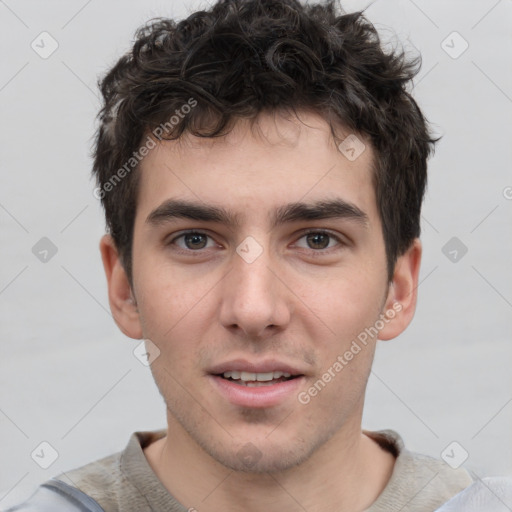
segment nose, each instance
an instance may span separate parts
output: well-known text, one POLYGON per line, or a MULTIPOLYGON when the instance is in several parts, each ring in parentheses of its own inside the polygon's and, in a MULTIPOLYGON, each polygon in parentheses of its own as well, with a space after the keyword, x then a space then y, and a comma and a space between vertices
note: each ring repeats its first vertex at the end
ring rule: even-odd
POLYGON ((222 295, 220 311, 220 322, 227 329, 250 339, 264 339, 286 328, 290 321, 291 313, 291 293, 278 277, 279 273, 275 262, 270 261, 268 251, 264 250, 254 261, 245 259, 236 252, 233 256, 230 270, 222 281, 222 295))

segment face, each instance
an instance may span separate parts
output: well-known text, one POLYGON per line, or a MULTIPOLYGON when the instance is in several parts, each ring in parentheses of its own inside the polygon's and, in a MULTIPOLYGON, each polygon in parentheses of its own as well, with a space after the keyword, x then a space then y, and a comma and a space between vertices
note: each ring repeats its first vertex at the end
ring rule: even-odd
POLYGON ((150 367, 167 406, 169 424, 223 465, 233 469, 257 472, 283 470, 309 459, 325 442, 360 430, 364 393, 374 353, 377 327, 382 337, 392 337, 402 328, 396 306, 393 319, 382 316, 393 309, 396 291, 387 281, 385 247, 371 179, 372 150, 369 146, 352 162, 336 147, 327 124, 318 116, 303 113, 301 121, 262 114, 255 126, 241 120, 227 136, 215 140, 190 137, 159 144, 142 162, 133 244, 133 294, 138 308, 129 321, 120 314, 115 317, 126 335, 148 339, 161 351, 150 367))

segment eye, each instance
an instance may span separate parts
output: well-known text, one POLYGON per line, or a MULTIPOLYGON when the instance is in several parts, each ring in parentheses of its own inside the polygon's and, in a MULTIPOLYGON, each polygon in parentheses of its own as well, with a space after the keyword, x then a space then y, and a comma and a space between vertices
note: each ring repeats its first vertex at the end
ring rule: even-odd
POLYGON ((202 232, 196 231, 190 231, 182 234, 174 238, 170 241, 170 245, 177 245, 180 249, 185 250, 192 251, 196 251, 207 248, 213 247, 216 245, 209 235, 202 232))
POLYGON ((320 251, 334 247, 337 245, 344 245, 340 238, 336 236, 331 233, 324 231, 309 231, 298 240, 305 240, 306 246, 298 244, 297 242, 297 246, 308 249, 312 249, 316 251, 320 251))

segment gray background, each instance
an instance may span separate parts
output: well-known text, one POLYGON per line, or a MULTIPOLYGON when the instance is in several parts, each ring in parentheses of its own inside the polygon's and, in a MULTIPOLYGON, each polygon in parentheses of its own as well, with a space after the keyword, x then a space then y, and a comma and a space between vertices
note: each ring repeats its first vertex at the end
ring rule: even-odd
MULTIPOLYGON (((93 197, 89 155, 99 102, 95 80, 127 49, 135 29, 151 16, 181 17, 204 3, 178 1, 70 1, 0 0, 0 70, 1 148, 0 223, 1 243, 0 288, 1 367, 0 388, 0 509, 29 495, 37 484, 58 473, 124 448, 131 431, 161 428, 165 425, 164 406, 148 370, 131 353, 140 342, 125 338, 114 325, 108 309, 106 288, 98 247, 104 220, 97 200, 93 197), (45 440, 60 454, 48 469, 41 469, 30 455, 45 440), (60 47, 45 60, 30 47, 43 30, 49 32, 60 47), (45 263, 36 258, 31 248, 43 237, 49 238, 59 251, 45 263)), ((366 12, 390 44, 395 44, 393 33, 409 48, 423 54, 423 67, 415 83, 415 95, 436 132, 444 135, 430 164, 430 179, 423 217, 424 252, 417 314, 410 328, 399 339, 380 343, 368 389, 364 426, 370 429, 393 428, 401 433, 410 449, 438 456, 453 441, 458 441, 451 458, 461 459, 465 449, 470 454, 464 465, 482 476, 512 474, 512 308, 512 222, 511 125, 512 103, 511 36, 512 0, 459 1, 377 0, 366 12), (457 246, 442 249, 453 236, 458 238, 457 246), (469 249, 462 257, 461 242, 469 249), (460 56, 464 41, 470 45, 460 56)), ((345 1, 348 12, 366 6, 367 2, 345 1)))

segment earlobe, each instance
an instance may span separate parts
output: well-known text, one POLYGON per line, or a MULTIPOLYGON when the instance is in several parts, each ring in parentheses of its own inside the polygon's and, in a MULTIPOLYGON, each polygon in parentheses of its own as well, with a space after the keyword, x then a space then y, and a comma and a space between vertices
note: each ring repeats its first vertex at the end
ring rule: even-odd
POLYGON ((388 319, 386 325, 379 333, 378 338, 382 340, 389 340, 394 338, 403 332, 412 320, 416 307, 419 272, 421 260, 422 248, 420 240, 416 238, 407 251, 398 258, 396 263, 392 282, 390 284, 387 298, 382 312, 388 319))
POLYGON ((136 339, 140 339, 143 337, 137 304, 133 295, 129 280, 118 253, 117 249, 111 236, 105 234, 100 241, 100 250, 107 280, 109 301, 111 311, 115 321, 122 332, 127 336, 136 339))

